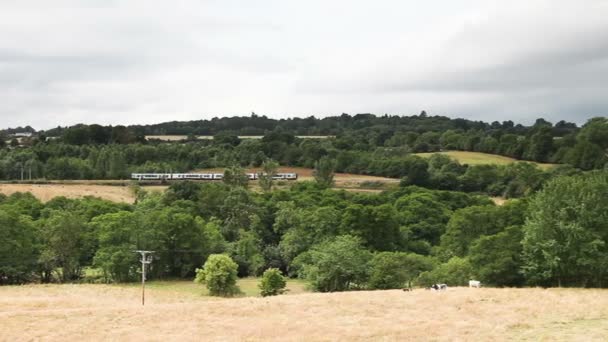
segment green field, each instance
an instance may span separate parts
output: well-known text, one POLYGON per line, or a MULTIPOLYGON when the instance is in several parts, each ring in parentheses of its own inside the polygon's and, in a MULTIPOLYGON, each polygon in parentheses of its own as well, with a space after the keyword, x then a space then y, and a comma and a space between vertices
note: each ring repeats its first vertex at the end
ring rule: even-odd
MULTIPOLYGON (((146 291, 151 297, 156 293, 163 295, 172 295, 170 294, 202 297, 209 296, 207 288, 202 284, 195 283, 194 281, 174 280, 169 280, 165 281, 151 281, 146 283, 146 291)), ((250 277, 248 278, 240 278, 237 283, 240 289, 243 293, 242 296, 247 297, 260 297, 260 289, 258 288, 261 278, 256 278, 250 277)), ((295 279, 287 279, 287 290, 286 294, 299 294, 309 292, 306 288, 306 284, 303 280, 295 279)), ((126 284, 118 284, 113 286, 131 288, 136 287, 140 287, 141 283, 128 283, 126 284)))
MULTIPOLYGON (((492 154, 478 152, 458 151, 447 151, 445 152, 417 153, 415 154, 422 157, 429 157, 436 153, 446 155, 456 160, 462 164, 476 165, 489 164, 506 165, 520 161, 513 158, 492 154)), ((529 162, 538 165, 542 169, 546 170, 556 166, 557 164, 529 162)))

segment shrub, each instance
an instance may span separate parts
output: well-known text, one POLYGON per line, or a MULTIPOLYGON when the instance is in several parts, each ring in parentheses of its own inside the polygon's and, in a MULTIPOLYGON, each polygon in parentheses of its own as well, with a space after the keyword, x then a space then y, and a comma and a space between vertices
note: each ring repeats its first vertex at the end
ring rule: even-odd
POLYGON ((209 256, 202 269, 196 269, 196 275, 195 282, 206 284, 210 295, 215 296, 232 296, 240 293, 240 290, 236 284, 237 278, 237 272, 238 266, 229 256, 222 254, 213 254, 209 256))
POLYGON ((262 297, 278 295, 284 293, 286 290, 286 281, 280 270, 275 268, 268 268, 263 274, 261 282, 259 285, 262 297))
POLYGON ((469 262, 466 258, 453 257, 447 262, 440 265, 431 271, 421 273, 417 280, 417 284, 427 286, 436 283, 445 283, 451 286, 461 286, 466 285, 471 278, 473 271, 469 262))

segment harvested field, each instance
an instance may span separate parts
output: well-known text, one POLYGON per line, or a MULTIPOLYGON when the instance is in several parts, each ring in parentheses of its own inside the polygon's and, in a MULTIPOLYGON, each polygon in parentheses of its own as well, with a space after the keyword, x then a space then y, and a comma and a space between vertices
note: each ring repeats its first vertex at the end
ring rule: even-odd
MULTIPOLYGON (((424 157, 429 157, 436 153, 446 155, 451 157, 463 164, 475 165, 486 164, 490 164, 505 165, 520 161, 512 158, 498 155, 477 152, 459 151, 448 151, 444 152, 420 153, 415 154, 424 157)), ((546 170, 556 166, 557 164, 529 162, 538 165, 542 169, 546 170)))
MULTIPOLYGON (((48 201, 55 197, 63 196, 69 198, 82 198, 88 196, 98 197, 107 200, 116 202, 133 203, 135 198, 129 187, 118 185, 75 184, 0 184, 0 193, 8 195, 18 192, 30 192, 37 198, 44 202, 48 201)), ((161 191, 167 188, 165 186, 145 186, 145 190, 161 191)))
MULTIPOLYGON (((336 173, 334 177, 336 188, 342 188, 356 190, 367 182, 372 183, 378 183, 382 185, 397 185, 401 181, 398 179, 374 176, 343 173, 336 173)), ((313 169, 300 167, 280 167, 278 172, 283 173, 298 173, 298 180, 302 181, 310 181, 314 180, 313 169)), ((192 172, 215 172, 213 171, 223 172, 224 168, 216 168, 212 169, 200 169, 192 172)), ((247 168, 245 172, 261 172, 261 168, 247 168)), ((374 191, 378 189, 370 189, 374 191)))
MULTIPOLYGON (((147 135, 144 137, 149 140, 175 141, 179 141, 187 139, 189 137, 186 135, 147 135)), ((324 135, 326 136, 296 136, 297 138, 304 139, 325 139, 334 137, 335 136, 330 136, 324 135)), ((243 139, 260 139, 264 137, 263 135, 243 135, 237 137, 243 139)), ((200 135, 196 137, 195 135, 196 139, 205 140, 209 140, 215 138, 211 135, 200 135)))
POLYGON ((287 295, 263 298, 213 299, 188 293, 150 289, 147 294, 148 302, 144 308, 139 303, 139 289, 134 286, 82 285, 26 285, 0 287, 0 321, 2 325, 1 341, 51 340, 60 341, 92 340, 163 341, 167 340, 194 341, 257 340, 294 341, 360 340, 417 341, 425 340, 444 341, 490 340, 497 341, 516 340, 545 341, 605 341, 608 337, 608 291, 581 289, 491 289, 451 288, 444 292, 433 292, 420 289, 409 292, 397 290, 385 291, 287 295))

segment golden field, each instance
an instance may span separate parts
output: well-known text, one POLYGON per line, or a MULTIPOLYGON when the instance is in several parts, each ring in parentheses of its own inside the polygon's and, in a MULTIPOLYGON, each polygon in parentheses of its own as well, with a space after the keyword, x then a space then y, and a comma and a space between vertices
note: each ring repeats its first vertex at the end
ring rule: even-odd
MULTIPOLYGON (((63 196, 69 198, 81 198, 89 196, 98 197, 107 200, 115 202, 133 203, 135 200, 135 195, 128 186, 120 185, 104 185, 94 184, 93 181, 82 181, 82 184, 66 181, 66 183, 38 184, 0 184, 0 193, 7 195, 18 192, 29 192, 41 201, 46 202, 56 197, 63 196)), ((164 186, 145 186, 144 189, 154 191, 162 191, 168 187, 164 186)))
MULTIPOLYGON (((446 155, 456 160, 462 164, 476 165, 487 164, 505 165, 520 161, 512 158, 499 155, 478 152, 458 151, 447 151, 445 152, 415 153, 417 155, 423 157, 429 157, 436 153, 446 155)), ((556 166, 558 164, 530 162, 527 162, 535 164, 541 169, 546 170, 556 166)))
POLYGON ((182 291, 177 284, 167 288, 151 286, 147 292, 147 305, 141 307, 138 286, 86 285, 25 285, 0 287, 0 323, 2 327, 0 339, 6 341, 52 340, 57 341, 97 341, 101 340, 152 341, 235 341, 239 340, 258 341, 326 341, 330 340, 435 341, 606 341, 608 337, 608 291, 583 289, 492 289, 451 288, 444 292, 433 292, 421 289, 405 292, 399 290, 334 293, 304 293, 265 298, 253 297, 222 299, 206 297, 194 290, 182 291))
MULTIPOLYGON (((132 183, 128 180, 67 180, 63 181, 48 181, 44 184, 8 183, 0 183, 0 193, 7 195, 17 192, 29 192, 45 203, 55 197, 62 196, 69 198, 80 198, 88 196, 97 197, 115 202, 134 203, 135 196, 128 185, 132 183)), ((372 176, 341 173, 335 173, 335 188, 349 191, 366 192, 377 192, 398 186, 399 179, 372 176)), ((314 181, 313 169, 297 167, 281 167, 278 172, 298 172, 298 181, 314 181)), ((164 185, 145 185, 141 187, 147 191, 163 191, 168 187, 168 183, 164 185)), ((195 170, 191 172, 223 172, 223 168, 195 170)), ((280 188, 288 186, 292 181, 278 181, 274 183, 280 188)), ((251 181, 250 188, 254 190, 259 190, 258 181, 251 181)), ((261 168, 249 168, 246 172, 260 172, 261 168)))

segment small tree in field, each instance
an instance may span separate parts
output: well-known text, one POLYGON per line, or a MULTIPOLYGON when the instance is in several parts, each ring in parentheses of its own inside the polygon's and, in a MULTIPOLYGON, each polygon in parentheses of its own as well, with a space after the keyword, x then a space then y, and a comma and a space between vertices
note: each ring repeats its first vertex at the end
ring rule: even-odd
POLYGON ((265 271, 262 277, 261 283, 259 285, 262 297, 278 295, 285 292, 286 282, 280 270, 276 268, 270 268, 265 271))
POLYGON ((324 156, 315 163, 314 177, 317 183, 324 188, 328 188, 332 186, 334 182, 334 173, 336 165, 335 160, 327 156, 324 156))
POLYGON ((213 254, 209 256, 202 269, 196 269, 196 275, 195 282, 200 283, 205 283, 211 296, 232 296, 240 293, 240 290, 236 284, 237 278, 237 272, 238 266, 229 256, 221 254, 213 254))

